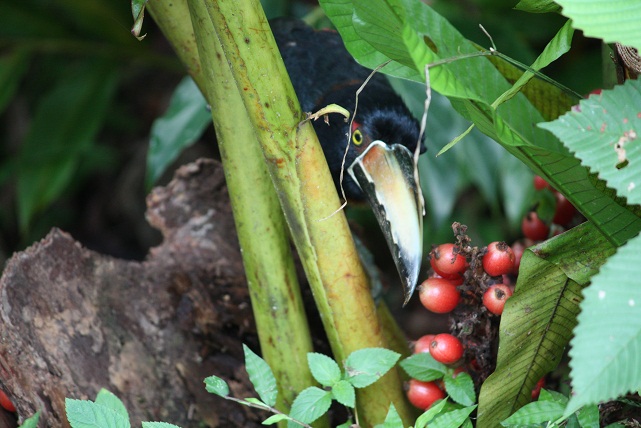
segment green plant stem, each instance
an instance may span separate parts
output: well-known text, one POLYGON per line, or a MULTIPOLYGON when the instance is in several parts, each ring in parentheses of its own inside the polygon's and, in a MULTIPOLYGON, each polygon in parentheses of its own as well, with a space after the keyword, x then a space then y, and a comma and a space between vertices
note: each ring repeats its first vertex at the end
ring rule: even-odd
POLYGON ((172 11, 191 20, 174 27, 180 34, 172 33, 173 44, 180 46, 191 46, 191 42, 184 38, 193 37, 192 28, 196 36, 198 57, 191 52, 186 56, 193 62, 190 66, 199 85, 210 105, 214 122, 243 258, 262 354, 274 372, 279 389, 277 408, 287 413, 295 397, 301 390, 315 383, 307 365, 307 353, 313 350, 309 330, 287 236, 285 221, 252 127, 228 66, 222 59, 223 53, 203 4, 198 2, 173 1, 172 11), (185 15, 184 10, 191 11, 191 15, 185 15))
POLYGON ((314 351, 287 236, 287 229, 276 193, 264 163, 261 150, 228 66, 222 59, 224 54, 203 3, 189 1, 189 6, 204 73, 206 77, 205 86, 212 111, 227 183, 229 190, 255 317, 263 357, 269 363, 278 380, 280 397, 285 402, 276 406, 287 412, 297 393, 315 383, 307 365, 307 353, 314 351))
MULTIPOLYGON (((233 73, 235 81, 259 140, 293 237, 304 267, 336 359, 342 361, 352 352, 361 348, 387 345, 365 275, 359 261, 347 222, 342 212, 328 217, 340 204, 320 146, 310 123, 299 124, 303 118, 298 102, 279 54, 260 3, 254 0, 236 1, 206 1, 206 7, 233 73)), ((411 419, 411 411, 403 396, 399 374, 394 369, 379 381, 359 392, 359 420, 362 426, 371 426, 384 420, 390 402, 394 402, 399 413, 408 424, 411 419)))

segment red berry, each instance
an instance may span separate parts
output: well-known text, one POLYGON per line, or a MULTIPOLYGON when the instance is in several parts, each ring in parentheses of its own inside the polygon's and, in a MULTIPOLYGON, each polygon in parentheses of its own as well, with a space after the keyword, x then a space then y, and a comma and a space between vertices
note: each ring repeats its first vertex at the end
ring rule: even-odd
POLYGON ((576 209, 567 198, 560 193, 555 191, 556 203, 555 213, 552 222, 558 225, 565 226, 570 223, 576 213, 576 209))
POLYGON ((429 348, 433 339, 436 336, 433 334, 428 334, 421 337, 417 340, 414 343, 414 353, 430 352, 429 348))
POLYGON ((545 385, 545 378, 541 378, 537 383, 533 389, 531 393, 531 397, 533 401, 538 399, 541 390, 545 385))
POLYGON ((4 391, 0 390, 0 406, 4 408, 6 410, 10 412, 14 413, 16 412, 16 408, 15 407, 9 398, 4 391))
POLYGON ((483 296, 483 303, 486 308, 492 313, 496 315, 501 315, 503 311, 505 303, 508 298, 512 296, 512 291, 507 285, 501 284, 495 284, 487 289, 483 296))
POLYGON ((444 364, 451 364, 457 362, 462 356, 464 351, 463 346, 458 338, 450 334, 442 333, 435 336, 430 346, 430 353, 435 360, 444 364))
POLYGON ((515 256, 513 251, 507 243, 503 242, 498 242, 494 241, 488 245, 486 254, 483 256, 482 261, 483 269, 491 276, 497 276, 509 273, 513 270, 515 261, 515 256))
POLYGON ((532 240, 537 241, 543 240, 547 238, 549 233, 549 228, 543 221, 539 219, 538 215, 535 211, 531 211, 524 217, 521 226, 524 236, 532 240))
POLYGON ((414 379, 409 380, 409 387, 407 394, 408 399, 412 405, 422 410, 427 410, 432 404, 438 400, 445 398, 445 393, 433 382, 425 382, 414 379))
POLYGON ((467 261, 462 255, 458 254, 458 247, 450 243, 446 243, 438 246, 431 251, 430 256, 430 263, 435 272, 442 277, 448 279, 460 279, 467 267, 467 261))
POLYGON ((419 298, 424 307, 434 313, 449 313, 456 307, 460 299, 460 293, 451 281, 443 278, 436 278, 432 277, 424 281, 419 287, 419 298))
POLYGON ((533 180, 534 188, 539 191, 547 188, 551 188, 551 187, 548 182, 541 177, 537 175, 535 175, 533 180))

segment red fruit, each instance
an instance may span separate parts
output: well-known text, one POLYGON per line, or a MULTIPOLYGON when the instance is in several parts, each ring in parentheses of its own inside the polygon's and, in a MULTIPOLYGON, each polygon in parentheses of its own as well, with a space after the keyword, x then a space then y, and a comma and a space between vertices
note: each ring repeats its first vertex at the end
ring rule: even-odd
POLYGON ((512 296, 512 290, 507 285, 501 284, 495 284, 487 289, 483 296, 483 303, 486 308, 492 313, 496 315, 501 315, 503 311, 505 303, 508 298, 512 296))
POLYGON ((432 404, 438 400, 445 398, 445 393, 433 382, 425 382, 414 379, 409 380, 409 387, 407 393, 408 399, 412 405, 422 410, 426 410, 430 408, 432 404))
POLYGON ((541 378, 537 383, 533 389, 531 393, 532 401, 537 400, 540 394, 541 389, 545 386, 545 378, 541 378))
POLYGON ((446 243, 438 246, 431 251, 430 256, 430 263, 435 272, 442 277, 448 279, 459 279, 467 268, 467 261, 462 255, 458 254, 458 247, 450 243, 446 243))
POLYGON ((424 307, 434 313, 449 313, 456 307, 460 299, 460 293, 452 281, 442 278, 436 278, 432 277, 424 281, 419 287, 419 298, 424 307))
POLYGON ((464 350, 463 346, 458 338, 450 334, 442 333, 435 336, 430 346, 430 353, 435 360, 444 364, 451 364, 457 362, 462 357, 464 350))
POLYGON ((558 225, 565 226, 572 220, 576 212, 576 209, 567 198, 560 193, 555 191, 556 203, 556 207, 554 216, 552 222, 558 225))
POLYGON ((485 271, 492 276, 497 276, 509 273, 513 270, 515 261, 515 256, 513 251, 507 243, 503 242, 498 242, 494 241, 488 245, 486 254, 482 257, 482 264, 485 271))
POLYGON ((429 348, 433 339, 436 336, 432 334, 428 334, 421 337, 417 340, 414 343, 414 353, 430 352, 429 348))
POLYGON ((0 390, 0 406, 4 408, 6 410, 10 412, 14 413, 16 412, 16 408, 15 407, 9 398, 4 391, 0 390))
POLYGON ((543 240, 547 238, 549 233, 549 228, 543 221, 539 219, 538 215, 535 211, 531 211, 523 218, 521 227, 523 233, 525 237, 532 240, 537 241, 543 240))
POLYGON ((539 191, 544 189, 547 188, 551 188, 551 186, 541 177, 537 175, 535 175, 533 180, 534 188, 539 191))

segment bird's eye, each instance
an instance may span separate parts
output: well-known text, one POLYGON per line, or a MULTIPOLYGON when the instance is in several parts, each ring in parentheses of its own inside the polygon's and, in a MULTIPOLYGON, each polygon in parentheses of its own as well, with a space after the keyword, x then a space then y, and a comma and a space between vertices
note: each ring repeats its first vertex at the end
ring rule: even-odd
POLYGON ((357 129, 353 131, 352 136, 352 141, 356 146, 360 146, 363 142, 363 137, 362 132, 358 129, 357 129))

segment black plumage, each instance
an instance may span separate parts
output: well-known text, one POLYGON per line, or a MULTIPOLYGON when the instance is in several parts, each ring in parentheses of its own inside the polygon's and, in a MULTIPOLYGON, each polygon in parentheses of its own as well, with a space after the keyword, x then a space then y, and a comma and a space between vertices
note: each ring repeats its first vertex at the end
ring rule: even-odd
MULTIPOLYGON (((271 21, 272 30, 302 108, 305 112, 314 112, 334 102, 353 113, 356 92, 370 74, 370 70, 358 64, 347 51, 338 33, 334 31, 313 29, 299 20, 282 18, 271 21)), ((372 141, 381 140, 388 145, 401 144, 413 152, 419 137, 419 125, 399 96, 394 92, 385 76, 377 72, 359 96, 358 107, 352 130, 359 130, 362 137, 361 145, 351 144, 345 163, 345 169, 363 152, 372 141)), ((348 125, 340 114, 330 114, 329 126, 322 120, 315 121, 314 125, 337 188, 347 139, 348 125)), ((364 200, 363 192, 350 176, 344 173, 343 184, 347 197, 354 200, 364 200)), ((426 150, 421 143, 421 153, 426 150)))

